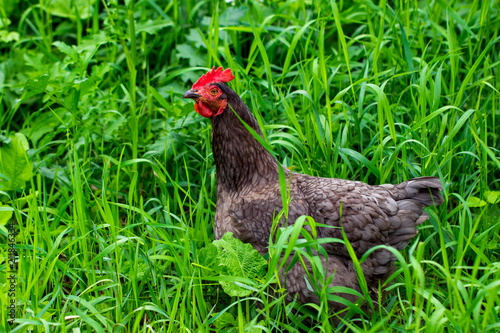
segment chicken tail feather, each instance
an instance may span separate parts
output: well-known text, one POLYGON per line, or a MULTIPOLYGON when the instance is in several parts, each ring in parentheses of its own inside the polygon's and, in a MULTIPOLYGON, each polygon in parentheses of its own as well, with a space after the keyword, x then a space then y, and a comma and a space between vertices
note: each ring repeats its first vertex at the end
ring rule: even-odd
POLYGON ((397 190, 394 196, 398 206, 398 213, 390 217, 394 230, 390 235, 390 240, 389 244, 400 250, 404 248, 418 232, 416 226, 426 221, 430 216, 423 210, 427 206, 435 206, 443 203, 443 195, 440 193, 443 189, 440 179, 436 177, 420 177, 402 183, 395 186, 397 190))
POLYGON ((442 183, 438 177, 418 177, 420 178, 415 178, 395 186, 401 190, 404 190, 399 192, 404 196, 398 199, 411 199, 416 201, 426 206, 435 206, 439 205, 443 203, 443 198, 440 192, 443 190, 442 183))

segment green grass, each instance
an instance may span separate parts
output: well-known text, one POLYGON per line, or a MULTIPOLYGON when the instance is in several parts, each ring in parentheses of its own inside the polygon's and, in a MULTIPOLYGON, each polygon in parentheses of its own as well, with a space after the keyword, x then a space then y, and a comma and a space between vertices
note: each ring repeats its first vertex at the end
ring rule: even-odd
MULTIPOLYGON (((498 204, 500 169, 500 22, 498 1, 321 1, 259 2, 175 1, 78 1, 78 10, 61 8, 67 1, 3 0, 0 9, 0 142, 5 164, 10 135, 21 133, 28 141, 27 159, 19 155, 15 167, 33 164, 33 175, 19 174, 17 186, 0 185, 0 223, 14 222, 18 234, 15 241, 18 254, 16 297, 9 297, 8 236, 4 226, 0 232, 1 331, 22 332, 233 332, 328 332, 332 329, 356 332, 495 332, 500 330, 500 210, 498 204), (215 168, 210 147, 210 122, 198 115, 182 95, 207 68, 220 65, 231 68, 236 77, 231 85, 253 111, 280 163, 297 171, 317 176, 362 180, 371 184, 394 183, 421 176, 439 176, 444 184, 445 204, 429 210, 431 219, 420 227, 420 233, 403 253, 397 253, 399 269, 371 307, 356 303, 340 322, 327 306, 328 280, 320 265, 313 265, 322 305, 285 304, 283 292, 276 283, 277 265, 270 264, 266 276, 256 282, 236 279, 256 292, 246 297, 229 297, 218 284, 229 277, 208 275, 199 264, 200 250, 212 242, 216 194, 215 168), (16 323, 8 324, 10 299, 16 300, 16 323)), ((299 226, 277 232, 274 256, 293 248, 312 260, 311 247, 319 250, 319 242, 305 233, 309 248, 297 241, 299 226)))

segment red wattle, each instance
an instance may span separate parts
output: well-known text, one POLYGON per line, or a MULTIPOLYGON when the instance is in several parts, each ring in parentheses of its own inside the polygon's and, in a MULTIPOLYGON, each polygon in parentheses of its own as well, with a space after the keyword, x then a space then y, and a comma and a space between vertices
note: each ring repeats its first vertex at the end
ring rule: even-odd
POLYGON ((201 115, 202 116, 208 118, 212 117, 213 113, 213 111, 207 106, 204 103, 200 101, 200 102, 195 103, 194 108, 195 106, 195 111, 201 115))

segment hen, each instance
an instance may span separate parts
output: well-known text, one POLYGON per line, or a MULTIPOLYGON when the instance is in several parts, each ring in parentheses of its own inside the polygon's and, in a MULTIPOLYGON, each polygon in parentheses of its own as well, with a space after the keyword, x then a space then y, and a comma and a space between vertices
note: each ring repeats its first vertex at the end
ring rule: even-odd
MULTIPOLYGON (((215 238, 220 239, 224 233, 231 232, 241 240, 252 244, 261 254, 266 254, 273 218, 283 207, 279 183, 279 163, 246 129, 241 120, 262 136, 258 123, 242 100, 226 83, 234 78, 231 69, 214 68, 201 77, 183 97, 193 99, 195 103, 195 110, 201 115, 210 119, 212 124, 212 149, 216 166, 217 186, 217 204, 215 216, 215 238)), ((299 216, 306 215, 313 217, 319 223, 339 227, 341 218, 344 230, 358 258, 371 248, 380 244, 392 246, 399 250, 403 249, 417 233, 417 226, 429 218, 424 210, 425 206, 442 204, 443 199, 440 193, 442 186, 438 177, 423 177, 410 180, 397 185, 386 184, 378 186, 371 186, 359 181, 315 177, 291 172, 284 168, 292 199, 289 206, 288 224, 292 224, 299 216), (342 204, 342 217, 339 211, 342 204)), ((328 254, 328 276, 335 274, 331 285, 347 287, 360 291, 355 268, 345 246, 338 243, 328 243, 323 246, 328 254)), ((368 285, 376 289, 393 272, 395 259, 388 250, 380 250, 372 253, 361 266, 368 285)), ((291 298, 296 296, 301 303, 319 302, 318 297, 308 289, 304 278, 305 272, 301 265, 295 265, 287 274, 285 284, 291 298)), ((329 237, 342 238, 341 228, 318 228, 318 237, 329 237)), ((356 299, 353 295, 341 294, 352 301, 356 299)), ((332 302, 332 306, 339 309, 342 305, 332 302)))

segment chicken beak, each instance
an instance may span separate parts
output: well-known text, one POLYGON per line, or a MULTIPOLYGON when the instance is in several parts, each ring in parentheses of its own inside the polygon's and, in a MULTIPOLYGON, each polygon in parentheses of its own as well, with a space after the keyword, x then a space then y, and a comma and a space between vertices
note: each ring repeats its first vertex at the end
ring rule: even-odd
POLYGON ((188 98, 196 100, 200 98, 201 97, 202 97, 201 95, 197 93, 192 90, 188 90, 183 96, 183 98, 188 98))

